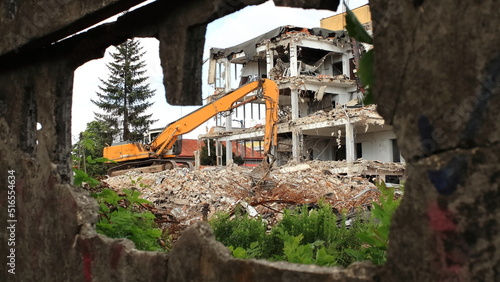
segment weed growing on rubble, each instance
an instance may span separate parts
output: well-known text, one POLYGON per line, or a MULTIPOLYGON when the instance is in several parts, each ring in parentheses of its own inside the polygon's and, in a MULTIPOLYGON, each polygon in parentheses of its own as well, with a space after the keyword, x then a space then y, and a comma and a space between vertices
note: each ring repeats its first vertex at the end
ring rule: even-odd
POLYGON ((293 210, 285 210, 281 221, 268 232, 266 232, 266 226, 261 219, 252 219, 238 212, 233 220, 228 213, 220 213, 210 222, 217 240, 229 247, 235 257, 244 259, 257 258, 275 261, 283 260, 296 263, 315 264, 326 266, 347 266, 355 261, 370 260, 379 265, 385 263, 390 225, 392 216, 399 205, 401 199, 394 200, 394 189, 386 187, 383 182, 379 187, 381 194, 378 204, 374 202, 370 220, 358 215, 350 226, 346 226, 346 216, 344 215, 339 219, 328 204, 320 203, 319 208, 310 210, 306 205, 293 210))
POLYGON ((348 228, 345 223, 346 217, 339 219, 328 204, 321 203, 318 209, 309 210, 308 206, 303 205, 300 209, 290 210, 285 210, 282 220, 272 230, 269 238, 272 243, 268 248, 274 255, 268 257, 282 258, 291 262, 308 263, 313 263, 321 265, 340 265, 345 266, 351 263, 353 259, 343 251, 347 248, 352 248, 357 249, 360 244, 360 239, 356 236, 364 227, 363 222, 356 220, 354 224, 348 228), (278 245, 282 250, 277 249, 278 245))
POLYGON ((365 247, 357 250, 352 249, 348 249, 345 251, 357 261, 366 260, 370 260, 378 265, 384 264, 386 260, 386 253, 388 248, 390 225, 392 217, 399 205, 402 198, 394 199, 394 189, 387 187, 383 182, 377 185, 382 194, 379 199, 380 204, 373 202, 372 218, 370 223, 367 228, 357 235, 361 240, 365 247))
POLYGON ((328 204, 321 204, 319 209, 309 211, 307 206, 292 210, 286 210, 282 220, 267 234, 266 225, 261 219, 252 219, 243 214, 236 214, 235 218, 231 219, 228 213, 219 213, 210 222, 217 240, 229 247, 235 257, 240 258, 258 258, 279 261, 283 260, 298 263, 315 264, 327 266, 332 265, 349 265, 354 259, 344 252, 344 248, 359 249, 361 244, 356 234, 362 230, 362 224, 355 224, 348 229, 345 224, 345 217, 338 226, 338 219, 328 204))
POLYGON ((134 242, 137 249, 149 251, 159 251, 163 250, 158 241, 162 235, 162 230, 156 227, 155 219, 155 215, 148 211, 144 211, 141 204, 151 204, 149 201, 139 198, 140 192, 135 190, 123 189, 124 195, 120 195, 114 191, 108 189, 104 189, 99 193, 93 193, 92 195, 97 201, 99 205, 99 221, 96 226, 98 233, 105 235, 111 238, 127 238, 134 242))
POLYGON ((216 238, 226 246, 235 246, 234 250, 239 249, 235 252, 242 258, 250 258, 250 253, 253 258, 261 257, 260 252, 257 247, 262 245, 266 235, 266 225, 259 219, 250 218, 237 209, 236 208, 235 217, 232 221, 228 213, 217 213, 210 222, 216 238), (240 248, 246 251, 244 255, 242 250, 237 248, 240 248))

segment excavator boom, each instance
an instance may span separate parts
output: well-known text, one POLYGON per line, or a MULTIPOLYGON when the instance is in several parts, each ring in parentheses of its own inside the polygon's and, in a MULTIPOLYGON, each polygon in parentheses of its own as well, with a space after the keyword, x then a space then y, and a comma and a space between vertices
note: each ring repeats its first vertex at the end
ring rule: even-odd
POLYGON ((170 149, 175 141, 177 136, 189 133, 218 113, 230 110, 241 105, 243 103, 235 104, 237 101, 253 91, 261 89, 264 94, 263 96, 266 101, 266 109, 270 114, 274 109, 275 116, 265 114, 268 117, 273 119, 275 124, 277 120, 277 114, 278 110, 277 106, 278 92, 277 85, 271 80, 263 79, 249 83, 233 91, 187 115, 172 123, 159 135, 156 138, 151 144, 151 150, 157 151, 156 152, 159 157, 165 149, 170 149))

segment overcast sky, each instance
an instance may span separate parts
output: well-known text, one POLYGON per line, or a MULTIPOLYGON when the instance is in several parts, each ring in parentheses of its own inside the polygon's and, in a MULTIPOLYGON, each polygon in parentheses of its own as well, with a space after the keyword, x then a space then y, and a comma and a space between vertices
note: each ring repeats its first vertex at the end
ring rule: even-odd
MULTIPOLYGON (((337 13, 326 10, 308 10, 296 8, 276 7, 271 0, 261 5, 248 7, 210 23, 207 28, 204 59, 208 57, 208 50, 213 47, 230 47, 262 34, 279 26, 290 25, 311 28, 320 26, 320 20, 337 13)), ((91 103, 90 99, 97 99, 96 93, 99 83, 99 78, 106 80, 108 76, 108 70, 105 64, 111 61, 109 54, 115 47, 111 46, 106 52, 104 58, 87 62, 75 71, 72 116, 72 137, 74 142, 80 132, 85 130, 86 124, 94 119, 94 112, 99 112, 98 108, 91 103)), ((153 38, 141 38, 141 44, 146 52, 144 59, 147 65, 146 77, 148 76, 151 89, 156 90, 156 95, 151 99, 154 103, 149 112, 153 114, 153 119, 159 119, 151 128, 163 127, 198 108, 194 106, 171 106, 166 102, 163 84, 163 76, 159 56, 159 42, 153 38)), ((203 98, 214 92, 213 88, 206 83, 207 75, 204 71, 203 76, 203 98)), ((347 2, 351 9, 367 4, 369 0, 352 0, 347 2)), ((183 137, 196 139, 198 134, 204 133, 206 126, 201 126, 196 130, 183 137)), ((343 8, 339 7, 338 14, 343 8)))

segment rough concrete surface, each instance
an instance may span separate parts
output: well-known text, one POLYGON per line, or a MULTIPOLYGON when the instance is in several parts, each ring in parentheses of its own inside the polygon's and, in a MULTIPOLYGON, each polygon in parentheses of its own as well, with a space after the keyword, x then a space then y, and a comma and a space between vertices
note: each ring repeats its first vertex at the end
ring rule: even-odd
POLYGON ((108 0, 102 1, 98 0, 84 1, 59 0, 39 1, 33 1, 11 0, 0 3, 1 14, 0 17, 0 32, 3 36, 0 48, 0 55, 17 52, 21 49, 26 49, 35 50, 43 45, 47 45, 81 30, 142 2, 146 0, 108 0))
POLYGON ((373 15, 376 78, 375 93, 379 111, 384 118, 393 124, 402 154, 407 161, 408 178, 403 202, 395 217, 391 235, 389 255, 383 280, 411 281, 500 281, 499 229, 500 207, 491 203, 499 199, 498 141, 500 137, 499 124, 499 114, 500 98, 498 84, 500 71, 499 35, 493 31, 500 21, 494 13, 500 6, 498 1, 390 1, 372 0, 371 4, 373 15))
MULTIPOLYGON (((370 264, 356 264, 344 270, 328 268, 232 259, 212 238, 206 225, 196 225, 186 232, 170 255, 134 251, 127 241, 111 240, 94 234, 95 204, 84 194, 71 187, 70 152, 70 129, 73 71, 79 64, 102 55, 105 48, 134 36, 153 36, 160 39, 161 50, 168 54, 168 48, 176 48, 176 56, 162 56, 169 102, 179 104, 200 103, 201 60, 197 63, 203 44, 203 30, 208 22, 259 1, 177 1, 159 1, 125 15, 118 21, 54 44, 58 40, 132 5, 134 1, 66 1, 48 0, 41 7, 33 1, 12 0, 0 3, 0 33, 5 37, 0 44, 0 198, 1 205, 0 262, 0 281, 295 281, 363 281, 378 273, 370 264), (9 181, 15 182, 15 222, 8 222, 9 181), (13 254, 7 240, 15 237, 15 275, 8 274, 7 255, 13 254), (37 130, 37 121, 43 126, 37 130)), ((498 87, 500 38, 498 34, 500 2, 494 0, 474 1, 425 1, 371 0, 374 24, 376 86, 374 90, 381 114, 395 129, 403 157, 407 160, 409 176, 404 200, 394 219, 388 261, 378 278, 382 281, 500 281, 499 186, 499 98, 498 87)), ((283 1, 278 4, 308 7, 336 8, 338 1, 283 1)))

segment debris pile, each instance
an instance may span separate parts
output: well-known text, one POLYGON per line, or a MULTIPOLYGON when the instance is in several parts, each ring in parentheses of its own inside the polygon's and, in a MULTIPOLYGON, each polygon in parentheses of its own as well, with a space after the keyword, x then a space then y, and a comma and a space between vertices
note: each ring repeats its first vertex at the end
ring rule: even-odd
POLYGON ((341 107, 335 108, 327 112, 321 110, 317 111, 310 115, 305 117, 300 118, 294 121, 294 124, 298 125, 301 124, 306 124, 320 121, 333 120, 339 120, 348 118, 351 119, 357 119, 366 123, 380 124, 384 124, 384 120, 378 113, 376 109, 376 105, 370 105, 361 107, 353 108, 345 108, 341 107))
POLYGON ((207 167, 200 170, 189 170, 180 168, 154 173, 141 173, 133 172, 109 178, 105 180, 111 189, 117 190, 134 188, 141 192, 143 198, 153 203, 152 212, 160 217, 160 222, 176 225, 181 230, 193 223, 211 217, 217 212, 233 212, 237 206, 243 208, 252 216, 259 215, 271 224, 280 220, 283 209, 307 204, 316 203, 322 199, 330 204, 338 211, 349 211, 357 207, 366 206, 378 198, 380 192, 375 185, 362 176, 349 176, 336 173, 336 169, 340 164, 336 162, 312 161, 310 162, 274 168, 264 180, 257 183, 251 176, 251 168, 234 166, 230 167, 207 167))

